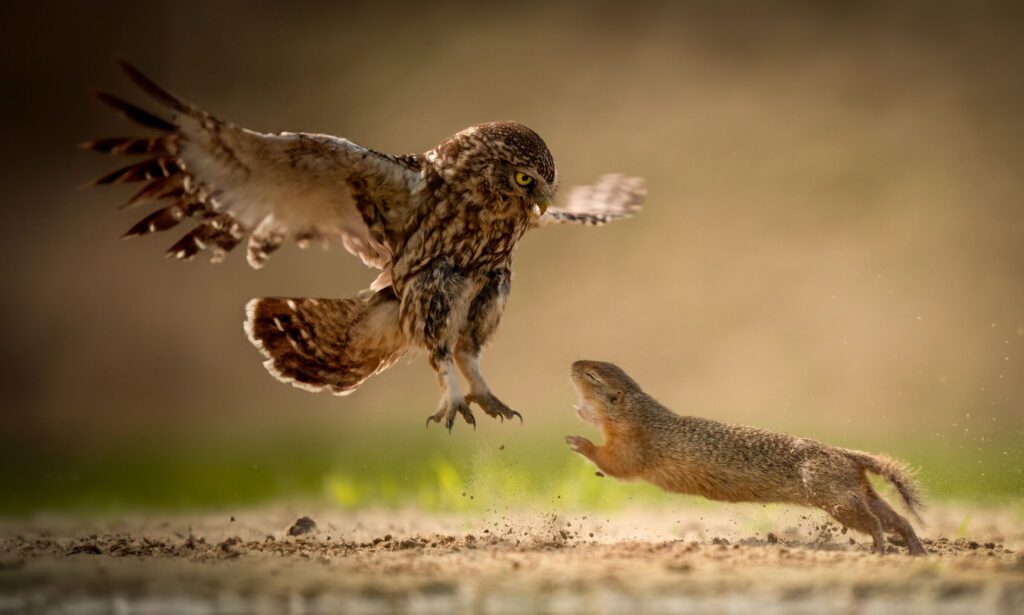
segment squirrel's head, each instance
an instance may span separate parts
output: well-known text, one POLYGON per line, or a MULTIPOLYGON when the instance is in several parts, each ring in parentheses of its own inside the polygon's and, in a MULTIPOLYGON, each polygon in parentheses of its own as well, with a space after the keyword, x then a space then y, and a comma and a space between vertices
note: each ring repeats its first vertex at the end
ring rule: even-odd
POLYGON ((578 390, 580 401, 576 408, 578 416, 585 420, 599 425, 605 421, 628 420, 635 404, 626 403, 630 398, 643 393, 639 385, 620 368, 612 363, 581 360, 575 362, 572 367, 572 380, 578 390))

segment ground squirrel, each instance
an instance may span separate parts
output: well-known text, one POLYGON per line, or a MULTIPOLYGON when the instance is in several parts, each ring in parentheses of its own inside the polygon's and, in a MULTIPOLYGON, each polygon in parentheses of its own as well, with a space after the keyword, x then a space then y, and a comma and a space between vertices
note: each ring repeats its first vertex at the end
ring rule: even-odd
POLYGON ((593 462, 604 474, 621 479, 643 479, 672 492, 700 495, 715 500, 738 502, 782 502, 822 508, 844 526, 872 535, 875 552, 885 552, 884 531, 899 535, 912 555, 927 553, 908 521, 889 506, 873 489, 865 473, 870 471, 889 480, 895 486, 909 510, 916 516, 921 503, 919 489, 903 464, 890 458, 835 447, 813 440, 765 430, 675 414, 645 393, 634 380, 613 363, 578 361, 572 365, 572 379, 581 397, 576 414, 601 428, 606 441, 601 447, 580 436, 565 437, 571 448, 593 462))

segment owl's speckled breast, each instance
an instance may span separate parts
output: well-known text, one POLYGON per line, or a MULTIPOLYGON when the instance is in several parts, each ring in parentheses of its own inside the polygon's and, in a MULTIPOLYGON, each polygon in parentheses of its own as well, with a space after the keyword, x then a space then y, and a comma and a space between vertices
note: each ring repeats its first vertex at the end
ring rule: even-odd
POLYGON ((415 256, 407 250, 399 259, 408 262, 410 274, 438 259, 443 259, 454 269, 465 275, 471 275, 497 268, 508 267, 518 243, 528 228, 528 219, 524 216, 506 216, 496 215, 487 208, 467 208, 463 214, 446 220, 423 225, 411 239, 409 246, 418 245, 422 247, 415 256))
POLYGON ((403 286, 402 278, 415 274, 441 259, 454 270, 468 276, 498 268, 508 267, 517 245, 529 227, 528 213, 524 207, 487 189, 479 177, 474 176, 458 182, 455 178, 445 178, 428 168, 424 173, 424 184, 419 196, 422 200, 416 215, 395 254, 394 278, 397 288, 403 286))

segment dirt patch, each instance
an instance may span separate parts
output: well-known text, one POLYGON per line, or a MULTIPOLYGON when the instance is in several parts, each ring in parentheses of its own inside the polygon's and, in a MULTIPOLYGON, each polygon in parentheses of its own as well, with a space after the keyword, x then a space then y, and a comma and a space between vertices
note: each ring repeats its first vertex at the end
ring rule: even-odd
POLYGON ((819 516, 755 507, 718 507, 668 511, 634 511, 611 514, 490 513, 482 516, 430 515, 411 510, 343 512, 327 510, 267 510, 198 517, 139 517, 109 520, 39 519, 0 526, 0 610, 109 609, 117 605, 181 611, 271 608, 317 611, 478 612, 618 612, 707 610, 742 611, 768 604, 783 604, 788 610, 825 609, 844 611, 907 606, 1015 612, 1024 607, 1024 532, 1018 511, 995 509, 967 511, 951 508, 933 511, 931 526, 920 532, 930 554, 921 558, 908 558, 902 546, 892 542, 885 557, 870 553, 870 539, 844 530, 819 516), (307 515, 316 532, 292 536, 297 518, 307 515))

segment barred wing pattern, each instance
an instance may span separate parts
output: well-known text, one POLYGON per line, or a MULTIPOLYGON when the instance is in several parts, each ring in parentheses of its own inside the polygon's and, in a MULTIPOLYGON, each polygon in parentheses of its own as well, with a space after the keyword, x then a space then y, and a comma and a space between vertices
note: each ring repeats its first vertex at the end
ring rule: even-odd
POLYGON ((556 224, 579 224, 591 226, 599 226, 612 221, 628 218, 639 212, 646 194, 646 189, 641 178, 627 176, 620 174, 609 174, 601 177, 595 184, 584 186, 576 186, 571 189, 566 203, 563 207, 551 208, 535 222, 538 227, 556 224))
POLYGON ((157 200, 170 201, 132 227, 125 236, 142 235, 175 227, 186 218, 195 218, 199 224, 170 248, 167 255, 188 260, 209 247, 215 263, 248 236, 247 261, 256 269, 287 239, 294 239, 302 248, 314 241, 325 243, 335 239, 369 266, 387 270, 392 254, 385 238, 383 218, 401 216, 413 186, 420 180, 416 157, 391 157, 329 135, 295 133, 261 134, 218 119, 162 89, 129 64, 120 63, 129 78, 171 112, 171 120, 154 115, 110 94, 100 93, 100 99, 137 124, 159 131, 158 136, 101 139, 82 144, 87 149, 115 154, 148 156, 145 160, 123 167, 96 180, 93 184, 145 183, 125 206, 157 200), (383 206, 394 208, 386 213, 378 210, 383 206))

